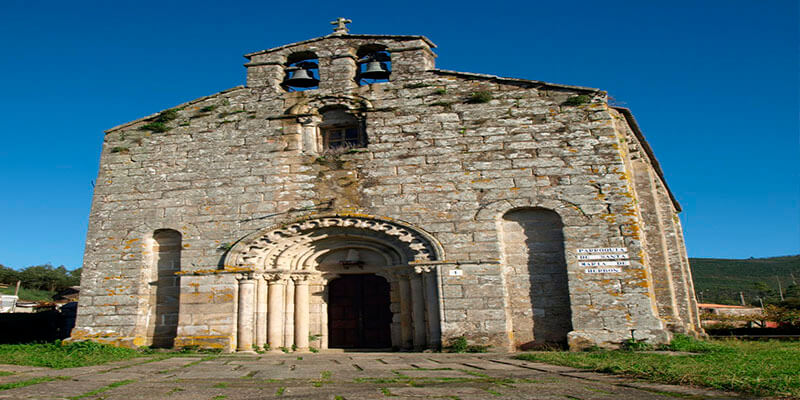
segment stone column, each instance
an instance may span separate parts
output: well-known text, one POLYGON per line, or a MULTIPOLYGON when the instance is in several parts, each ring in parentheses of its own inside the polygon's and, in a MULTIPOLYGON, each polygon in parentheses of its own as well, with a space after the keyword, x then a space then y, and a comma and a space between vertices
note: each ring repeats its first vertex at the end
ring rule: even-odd
POLYGON ((293 279, 287 279, 285 286, 284 314, 283 321, 283 346, 290 349, 294 344, 294 335, 295 287, 293 279))
POLYGON ((439 348, 441 345, 441 330, 439 308, 438 284, 436 271, 436 267, 426 267, 421 271, 425 272, 423 276, 425 290, 426 310, 428 325, 428 345, 433 348, 439 348))
POLYGON ((286 282, 284 277, 280 275, 274 275, 270 277, 268 293, 268 326, 267 341, 272 351, 280 352, 279 348, 283 346, 283 329, 284 307, 284 291, 286 282))
POLYGON ((420 350, 424 348, 426 344, 425 310, 425 303, 423 295, 422 275, 418 273, 412 273, 410 279, 410 283, 412 306, 413 336, 413 345, 415 350, 420 350))
POLYGON ((398 278, 398 283, 400 291, 400 303, 401 325, 401 347, 405 349, 410 348, 412 343, 411 314, 411 303, 412 303, 409 279, 407 275, 400 275, 398 278))
POLYGON ((255 345, 262 349, 266 345, 267 339, 267 297, 268 287, 267 282, 263 276, 258 276, 257 281, 256 294, 256 340, 255 345))
POLYGON ((294 342, 296 346, 296 351, 303 352, 309 351, 309 288, 308 275, 298 275, 293 277, 295 284, 295 314, 294 331, 295 335, 294 342))
POLYGON ((237 331, 238 335, 237 346, 237 351, 248 352, 253 352, 253 336, 254 300, 255 281, 250 276, 246 276, 239 280, 239 294, 238 317, 238 324, 237 331))
POLYGON ((298 118, 298 122, 302 125, 302 152, 309 154, 317 154, 321 152, 320 139, 318 132, 318 126, 322 121, 321 117, 317 116, 304 116, 298 118))

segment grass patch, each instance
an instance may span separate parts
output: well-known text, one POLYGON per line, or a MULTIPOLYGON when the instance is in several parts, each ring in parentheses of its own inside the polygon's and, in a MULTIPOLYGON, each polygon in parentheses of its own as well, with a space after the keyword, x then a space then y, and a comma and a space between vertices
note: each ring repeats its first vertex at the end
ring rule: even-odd
POLYGON ((452 339, 449 344, 444 350, 451 353, 483 353, 488 352, 488 346, 478 345, 469 345, 465 337, 461 336, 452 339))
POLYGON ((129 153, 129 147, 117 146, 112 148, 111 148, 110 152, 113 153, 118 153, 125 154, 129 153))
POLYGON ((154 121, 157 122, 162 123, 166 123, 174 120, 178 118, 178 114, 177 110, 173 109, 169 109, 162 112, 156 117, 154 121))
POLYGON ((121 386, 129 384, 135 382, 135 380, 121 380, 123 381, 118 381, 92 391, 85 393, 81 395, 72 397, 68 397, 69 400, 76 400, 96 395, 121 386))
POLYGON ((585 352, 540 352, 517 355, 518 359, 549 363, 630 376, 668 384, 697 385, 752 394, 759 396, 800 397, 800 375, 797 370, 800 365, 800 342, 761 341, 753 342, 726 340, 699 341, 683 335, 678 335, 665 349, 694 353, 685 355, 663 354, 618 350, 597 350, 585 352))
POLYGON ((431 106, 441 106, 447 108, 448 108, 453 104, 452 102, 442 101, 436 101, 438 102, 433 102, 428 105, 431 106))
POLYGON ((279 387, 276 391, 275 396, 282 396, 284 393, 286 389, 286 387, 279 387))
POLYGON ((585 104, 588 104, 591 100, 590 96, 586 95, 579 95, 577 96, 573 96, 566 99, 562 104, 562 105, 569 106, 577 106, 585 104))
POLYGON ((21 381, 8 383, 4 384, 0 384, 0 390, 6 390, 28 386, 50 381, 61 380, 67 380, 71 377, 61 376, 57 376, 55 377, 39 377, 21 381))
MULTIPOLYGON (((18 296, 20 300, 35 301, 52 301, 52 297, 56 292, 34 289, 29 289, 21 287, 19 291, 18 296)), ((13 285, 7 288, 0 288, 0 294, 10 295, 14 295, 15 291, 15 286, 13 285)))
POLYGON ((60 341, 46 343, 22 344, 10 344, 0 345, 0 363, 8 364, 55 368, 68 368, 102 364, 113 361, 125 360, 143 356, 136 350, 124 348, 120 348, 88 341, 71 343, 62 345, 60 341))
POLYGON ((169 131, 170 129, 165 123, 159 122, 153 122, 141 126, 139 129, 145 131, 149 131, 159 133, 161 133, 169 131))
POLYGON ((470 104, 482 104, 490 102, 493 98, 492 94, 487 91, 480 91, 471 93, 466 102, 470 104))

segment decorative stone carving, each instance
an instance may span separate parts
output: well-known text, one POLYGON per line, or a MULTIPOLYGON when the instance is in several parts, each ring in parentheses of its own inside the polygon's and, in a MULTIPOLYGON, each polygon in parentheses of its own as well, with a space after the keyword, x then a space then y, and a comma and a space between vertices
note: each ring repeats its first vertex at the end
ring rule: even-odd
POLYGON ((313 251, 310 247, 314 242, 340 235, 351 237, 361 237, 371 241, 380 240, 394 249, 400 257, 399 263, 404 264, 411 261, 431 261, 440 259, 441 250, 430 236, 401 223, 371 218, 347 216, 330 216, 300 221, 275 230, 261 232, 243 240, 231 250, 224 265, 239 268, 253 268, 260 270, 288 269, 292 270, 303 269, 302 265, 297 263, 298 256, 313 251), (286 259, 294 264, 278 262, 282 259, 286 259))

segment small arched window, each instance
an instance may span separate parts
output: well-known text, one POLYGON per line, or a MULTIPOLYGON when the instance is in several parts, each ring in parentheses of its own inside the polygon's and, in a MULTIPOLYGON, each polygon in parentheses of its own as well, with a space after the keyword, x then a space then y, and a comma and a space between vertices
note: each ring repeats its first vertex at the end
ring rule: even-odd
POLYGON ((365 130, 362 122, 351 113, 343 108, 335 108, 322 112, 323 119, 319 126, 323 149, 342 149, 366 147, 367 141, 365 130))

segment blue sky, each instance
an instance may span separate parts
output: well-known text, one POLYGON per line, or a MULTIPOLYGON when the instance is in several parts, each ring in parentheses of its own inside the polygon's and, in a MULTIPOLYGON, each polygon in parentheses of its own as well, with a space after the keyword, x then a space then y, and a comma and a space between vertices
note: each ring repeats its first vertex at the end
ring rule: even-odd
POLYGON ((329 34, 329 21, 341 16, 352 19, 351 33, 425 35, 437 44, 438 68, 603 88, 621 105, 631 108, 665 171, 669 185, 684 208, 682 218, 690 256, 738 258, 800 254, 800 136, 798 128, 798 6, 796 1, 682 1, 660 2, 625 1, 515 2, 366 2, 168 1, 69 1, 3 0, 0 4, 0 138, 0 264, 17 268, 46 263, 76 268, 81 264, 91 196, 105 129, 245 82, 242 54, 329 34))

